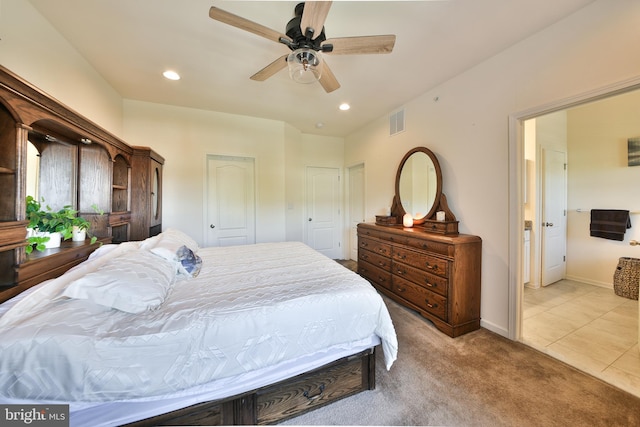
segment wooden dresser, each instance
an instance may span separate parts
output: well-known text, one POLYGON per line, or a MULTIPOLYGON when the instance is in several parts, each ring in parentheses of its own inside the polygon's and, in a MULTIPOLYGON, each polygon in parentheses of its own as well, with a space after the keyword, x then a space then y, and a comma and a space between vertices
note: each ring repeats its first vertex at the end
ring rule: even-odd
POLYGON ((401 304, 417 311, 426 318, 432 321, 439 330, 452 337, 455 337, 480 328, 481 266, 481 237, 462 234, 448 235, 431 233, 419 228, 405 228, 401 226, 385 226, 361 222, 358 226, 358 273, 370 281, 380 292, 401 304))

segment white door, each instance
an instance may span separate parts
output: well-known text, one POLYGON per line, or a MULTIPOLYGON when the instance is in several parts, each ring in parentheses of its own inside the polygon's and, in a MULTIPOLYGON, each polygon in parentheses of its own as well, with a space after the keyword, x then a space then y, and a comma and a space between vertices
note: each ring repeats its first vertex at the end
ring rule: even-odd
POLYGON ((541 248, 542 252, 541 279, 542 286, 546 286, 564 278, 566 271, 566 162, 566 152, 542 148, 543 165, 542 194, 542 235, 541 248))
POLYGON ((255 243, 255 208, 254 175, 254 158, 249 158, 208 155, 207 159, 206 218, 206 246, 225 246, 251 244, 255 243))
POLYGON ((349 168, 349 227, 350 239, 349 256, 351 260, 357 261, 358 257, 357 228, 357 224, 365 221, 364 184, 365 186, 364 173, 364 164, 360 164, 349 168))
POLYGON ((340 209, 340 174, 338 168, 306 167, 306 209, 307 215, 306 244, 333 259, 342 258, 341 250, 340 209))

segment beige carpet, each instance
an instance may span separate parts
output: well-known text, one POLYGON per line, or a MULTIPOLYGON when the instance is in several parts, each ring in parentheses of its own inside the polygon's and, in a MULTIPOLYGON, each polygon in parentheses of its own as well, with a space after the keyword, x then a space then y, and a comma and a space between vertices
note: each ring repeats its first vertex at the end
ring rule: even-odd
POLYGON ((386 299, 399 338, 399 357, 389 372, 384 369, 381 350, 377 354, 377 385, 375 390, 364 392, 283 422, 282 425, 421 425, 444 426, 640 426, 640 399, 530 348, 483 329, 452 339, 436 330, 434 326, 414 312, 386 299))

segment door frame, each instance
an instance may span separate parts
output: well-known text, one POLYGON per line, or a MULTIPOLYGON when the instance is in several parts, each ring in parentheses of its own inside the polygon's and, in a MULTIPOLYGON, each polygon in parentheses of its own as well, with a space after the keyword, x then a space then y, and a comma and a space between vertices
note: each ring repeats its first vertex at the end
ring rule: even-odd
POLYGON ((522 243, 524 236, 524 176, 526 172, 524 146, 524 121, 546 114, 565 109, 630 91, 640 89, 640 76, 618 82, 580 94, 555 101, 526 110, 510 114, 508 118, 508 189, 509 193, 508 232, 509 236, 508 243, 509 260, 508 277, 509 301, 507 338, 518 341, 522 341, 522 312, 524 288, 522 284, 523 276, 523 255, 524 249, 522 243))
MULTIPOLYGON (((366 186, 367 182, 366 175, 366 166, 364 161, 355 163, 347 167, 347 172, 345 175, 345 201, 344 205, 345 215, 345 222, 344 226, 346 229, 346 236, 342 238, 349 242, 349 245, 344 245, 344 258, 348 260, 351 259, 351 253, 354 248, 352 247, 351 234, 351 203, 352 199, 351 194, 351 172, 357 168, 362 168, 363 178, 363 188, 362 207, 364 215, 366 216, 366 186)), ((356 244, 356 253, 357 251, 357 242, 356 244)))

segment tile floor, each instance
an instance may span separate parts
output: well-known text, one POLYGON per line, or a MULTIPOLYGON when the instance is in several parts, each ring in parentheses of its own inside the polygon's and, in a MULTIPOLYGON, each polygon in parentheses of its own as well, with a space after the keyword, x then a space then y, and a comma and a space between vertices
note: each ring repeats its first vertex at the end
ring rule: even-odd
POLYGON ((562 361, 631 393, 640 397, 640 353, 638 343, 638 301, 616 296, 613 290, 569 280, 563 280, 540 289, 525 288, 523 310, 523 342, 562 361))

